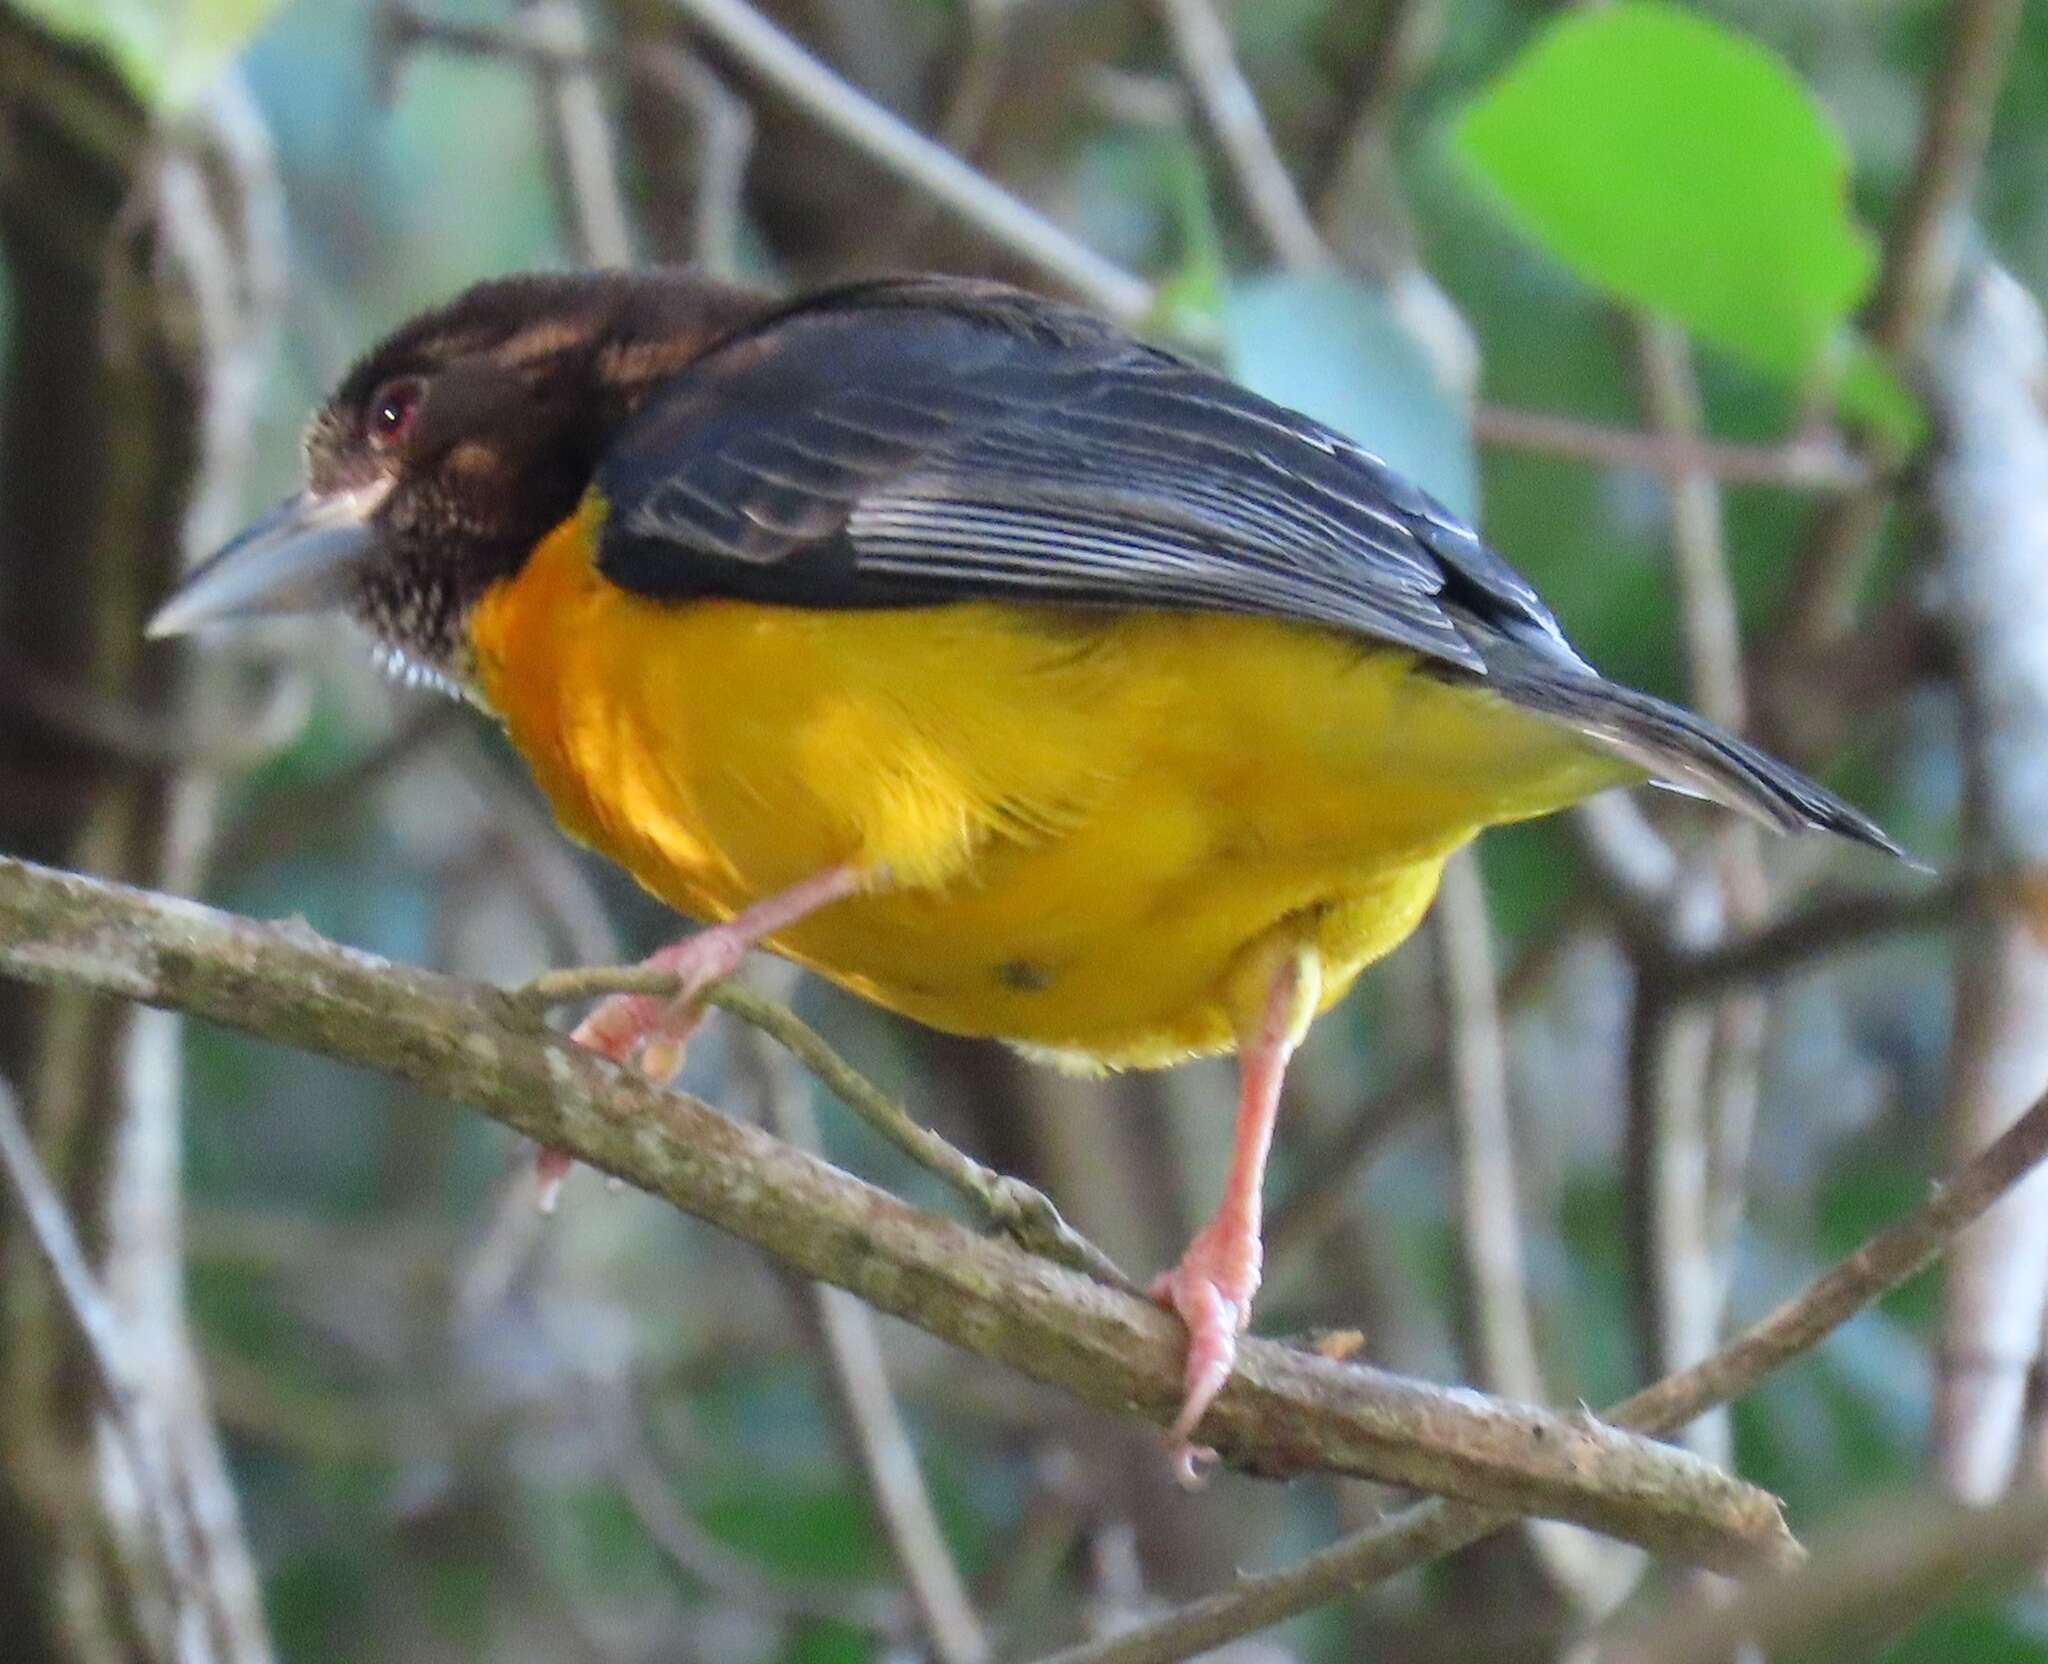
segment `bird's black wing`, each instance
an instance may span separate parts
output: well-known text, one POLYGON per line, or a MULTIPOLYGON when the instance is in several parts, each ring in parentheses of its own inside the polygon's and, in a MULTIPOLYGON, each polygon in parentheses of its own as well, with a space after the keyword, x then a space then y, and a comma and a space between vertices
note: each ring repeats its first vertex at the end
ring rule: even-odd
POLYGON ((1578 669, 1579 662, 1534 591, 1451 512, 1340 434, 1087 316, 997 288, 901 279, 839 291, 778 315, 714 349, 643 407, 606 453, 596 480, 610 507, 598 557, 602 572, 624 587, 658 598, 728 597, 807 607, 886 607, 988 599, 1228 611, 1322 624, 1484 674, 1489 636, 1578 669))
POLYGON ((1411 651, 1578 732, 1666 783, 1717 800, 1783 830, 1817 826, 1897 854, 1881 828, 1792 769, 1686 711, 1604 680, 1574 652, 1535 591, 1449 510, 1342 435, 1095 319, 994 286, 894 279, 826 294, 751 326, 701 357, 634 416, 600 463, 595 484, 610 505, 597 562, 614 583, 654 598, 731 597, 806 608, 879 608, 986 599, 1234 612, 1312 623, 1411 651))

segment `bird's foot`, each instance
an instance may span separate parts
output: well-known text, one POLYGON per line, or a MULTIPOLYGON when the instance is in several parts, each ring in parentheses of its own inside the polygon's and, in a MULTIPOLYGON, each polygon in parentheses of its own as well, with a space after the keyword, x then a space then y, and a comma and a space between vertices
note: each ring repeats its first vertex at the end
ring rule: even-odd
MULTIPOLYGON (((572 1032, 572 1040, 616 1062, 637 1065, 651 1078, 666 1083, 680 1069, 688 1041, 702 1020, 704 991, 736 970, 753 944, 744 932, 714 925, 644 959, 640 969, 673 973, 679 980, 678 992, 669 996, 622 994, 603 999, 572 1032)), ((573 1158, 565 1151, 544 1147, 536 1156, 537 1207, 546 1214, 555 1211, 564 1181, 573 1167, 573 1158)))
POLYGON ((1193 1431, 1234 1370, 1238 1337, 1248 1325, 1252 1301, 1260 1282, 1261 1250, 1256 1227, 1219 1216, 1194 1237, 1175 1268, 1160 1274, 1150 1285, 1151 1298, 1179 1314, 1189 1334, 1183 1406, 1167 1435, 1176 1475, 1189 1489, 1201 1484, 1203 1467, 1217 1460, 1214 1450, 1193 1442, 1193 1431))
POLYGON ((702 997, 707 988, 734 973, 753 943, 744 934, 723 925, 705 929, 646 958, 640 969, 674 974, 680 985, 670 996, 624 994, 607 997, 573 1030, 571 1039, 617 1062, 630 1063, 637 1059, 642 1071, 661 1082, 670 1079, 681 1065, 685 1046, 703 1018, 702 997))

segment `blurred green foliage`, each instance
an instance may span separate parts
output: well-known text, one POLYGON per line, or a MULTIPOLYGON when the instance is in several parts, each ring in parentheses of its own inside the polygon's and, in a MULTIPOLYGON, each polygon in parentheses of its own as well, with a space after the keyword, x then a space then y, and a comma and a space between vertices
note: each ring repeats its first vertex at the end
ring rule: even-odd
POLYGON ((23 10, 60 35, 88 42, 107 52, 146 103, 175 115, 206 91, 241 53, 277 5, 277 0, 16 0, 23 10))
MULTIPOLYGON (((284 1658, 301 1661, 603 1655, 559 1615, 580 1608, 620 1656, 727 1618, 704 1655, 758 1662, 881 1659, 886 1643, 832 1621, 759 1622, 651 1549, 576 1415, 603 1369, 632 1376, 679 1504, 707 1533, 766 1568, 835 1590, 888 1575, 869 1508, 841 1458, 787 1291, 731 1243, 578 1178, 561 1224, 521 1262, 481 1339, 456 1314, 515 1151, 379 1079, 195 1031, 188 1135, 195 1299, 284 1658)), ((1448 0, 1439 47, 1402 107, 1392 150, 1421 256, 1476 332, 1488 399, 1623 425, 1638 419, 1612 303, 1648 303, 1695 332, 1710 430, 1762 441, 1792 430, 1810 385, 1834 375, 1861 416, 1903 421, 1849 333, 1909 157, 1941 8, 1921 0, 1629 4, 1568 14, 1506 0, 1448 0)), ((983 160, 1163 288, 1165 322, 1215 343, 1237 375, 1343 429, 1483 522, 1596 662, 1626 681, 1682 695, 1657 481, 1496 449, 1475 460, 1461 417, 1362 279, 1273 273, 1187 113, 1121 115, 1098 70, 1161 87, 1171 65, 1142 5, 1020 0, 1008 69, 1039 103, 996 109, 983 160)), ((103 43, 152 100, 180 109, 234 56, 273 132, 291 215, 293 274, 280 359, 263 391, 251 505, 290 482, 298 421, 351 355, 398 318, 480 275, 565 260, 540 103, 521 64, 416 50, 378 102, 367 0, 15 0, 103 43)), ((953 1545, 991 1610, 1028 1616, 1017 1654, 1076 1632, 1124 1530, 1140 1539, 1152 1594, 1183 1597, 1322 1538, 1357 1497, 1225 1480, 1199 1500, 1168 1493, 1143 1439, 905 1342, 901 1381, 953 1545)), ((1930 1128, 1948 981, 1941 945, 1904 941, 1801 984, 1779 1003, 1735 1311, 1755 1314, 1916 1196, 1936 1156, 1930 1128)), ((1554 1394, 1600 1402, 1636 1382, 1635 1289, 1621 1179, 1621 972, 1588 940, 1514 1028, 1518 1130, 1527 1140, 1532 1281, 1554 1394)), ((433 752, 213 881, 219 899, 390 953, 512 981, 550 956, 488 840, 510 812, 433 752)), ((1084 1228, 1163 1246, 1214 1184, 1221 1078, 1199 1072, 1056 1115, 999 1066, 811 989, 806 1008, 858 1063, 991 1160, 1120 1184, 1071 1201, 1084 1228)), ((1787 1496, 1802 1529, 1915 1472, 1925 1428, 1927 1285, 1868 1315, 1740 1406, 1733 1425, 1743 1472, 1787 1496)), ((1457 1263, 1441 1125, 1429 1116, 1355 1182, 1356 1224, 1291 1273, 1267 1324, 1366 1323, 1378 1356, 1447 1378, 1459 1372, 1457 1263)), ((1315 197, 1387 6, 1283 0, 1238 8, 1237 41, 1276 137, 1315 197)), ((838 162, 832 144, 763 102, 748 253, 763 281, 812 281, 861 264, 899 200, 863 174, 822 214, 803 193, 838 162)), ((964 36, 969 0, 821 0, 777 15, 935 127, 953 59, 915 44, 964 36)), ((2048 277, 2048 8, 2029 8, 1985 190, 1985 235, 2036 288, 2048 277)), ((1404 951, 1316 1036, 1304 1067, 1339 1113, 1432 1044, 1423 956, 1404 951)), ((338 657, 323 664, 319 714, 293 748, 230 795, 230 836, 264 824, 386 737, 395 701, 338 657)), ((1938 855, 1955 792, 1947 710, 1922 703, 1865 736, 1856 795, 1938 855)), ((1543 824, 1489 838, 1484 858, 1499 928, 1510 949, 1552 927, 1583 889, 1568 836, 1543 824)), ((1400 1641, 1417 1610, 1452 1628, 1484 1603, 1480 1581, 1449 1576, 1287 1634, 1319 1658, 1438 1656, 1400 1641)), ((1967 1603, 1873 1656, 1914 1664, 2048 1658, 2048 1622, 2034 1598, 1967 1603)), ((1768 627, 1807 502, 1746 488, 1727 498, 1744 622, 1768 627)), ((930 1203, 933 1188, 828 1110, 831 1154, 930 1203)), ((615 875, 582 865, 631 951, 672 927, 615 875)), ((979 264, 987 251, 936 232, 890 246, 889 263, 979 264)), ((714 1042, 692 1054, 692 1085, 731 1099, 714 1042)), ((499 26, 510 4, 452 0, 435 15, 499 26)), ((639 9, 591 4, 603 44, 629 35, 639 9)), ((1485 1618, 1518 1610, 1512 1566, 1485 1618)), ((1306 1177, 1280 1150, 1276 1190, 1306 1177)))

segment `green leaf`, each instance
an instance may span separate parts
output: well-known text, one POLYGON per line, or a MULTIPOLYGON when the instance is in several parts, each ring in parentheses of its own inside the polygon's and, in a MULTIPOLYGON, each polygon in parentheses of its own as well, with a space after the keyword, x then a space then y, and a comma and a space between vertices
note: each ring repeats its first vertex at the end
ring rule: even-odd
POLYGON ((1440 387, 1423 352, 1393 315, 1378 287, 1336 274, 1289 274, 1260 276, 1238 284, 1226 295, 1222 309, 1227 368, 1248 388, 1339 430, 1469 518, 1476 513, 1477 477, 1467 420, 1440 387))
POLYGON ((1787 65, 1762 46, 1663 0, 1632 0, 1628 4, 1570 15, 1545 30, 1460 120, 1457 143, 1528 234, 1578 274, 1628 300, 1658 310, 1765 371, 1797 377, 1817 365, 1870 285, 1876 265, 1872 239, 1847 210, 1848 164, 1841 137, 1787 65))
POLYGON ((54 33, 87 43, 104 53, 143 102, 160 110, 180 110, 199 96, 241 51, 276 5, 276 0, 18 0, 21 10, 54 33))

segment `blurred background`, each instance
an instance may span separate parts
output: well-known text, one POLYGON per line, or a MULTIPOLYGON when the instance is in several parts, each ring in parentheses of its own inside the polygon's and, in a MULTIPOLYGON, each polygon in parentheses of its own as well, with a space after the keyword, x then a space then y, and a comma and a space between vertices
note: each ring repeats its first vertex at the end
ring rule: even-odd
MULTIPOLYGON (((190 0, 0 0, 0 850, 184 891, 397 957, 500 982, 651 950, 676 922, 555 833, 512 755, 473 713, 383 680, 340 625, 293 627, 210 652, 141 646, 140 623, 179 569, 296 481, 298 424, 356 351, 475 278, 532 266, 682 259, 791 289, 882 268, 988 273, 1094 302, 1349 430, 1479 519, 1609 674, 1691 703, 1826 775, 1939 871, 1925 876, 1843 847, 1773 840, 1657 793, 1487 838, 1420 933, 1317 1029, 1291 1085, 1273 1165, 1263 1332, 1352 1331, 1385 1367, 1559 1404, 1601 1403, 1696 1357, 1902 1210, 2048 1085, 2048 541, 2048 141, 2048 13, 1989 0, 1568 6, 1508 0, 190 0), (949 173, 886 112, 972 165, 949 173)), ((154 1015, 0 986, 0 1064, 146 1375, 210 1573, 209 1616, 167 1652, 68 1322, 0 1195, 0 1657, 43 1660, 701 1660, 713 1664, 1038 1656, 1311 1550, 1391 1500, 1357 1483, 1171 1485, 1155 1436, 878 1318, 872 1326, 938 1533, 907 1596, 901 1516, 876 1507, 844 1366, 866 1343, 757 1252, 581 1172, 545 1221, 511 1137, 379 1078, 154 1015)), ((1802 1534, 1912 1486, 1982 1501, 2048 1482, 2048 1195, 2033 1187, 1917 1284, 1692 1433, 1700 1449, 1784 1496, 1802 1534)), ((1214 1202, 1229 1138, 1229 1066, 1082 1083, 912 1028, 809 982, 791 997, 860 1067, 959 1145, 1034 1182, 1134 1273, 1165 1265, 1214 1202)), ((1559 1529, 1516 1532, 1232 1649, 1239 1660, 1562 1659, 1649 1574, 1612 1545, 1559 1529)), ((1966 1592, 1811 1655, 1926 1661, 2048 1658, 2044 1599, 1966 1592)), ((691 1049, 686 1085, 737 1115, 805 1115, 804 1091, 718 1022, 691 1049)), ((820 1093, 816 1133, 834 1159, 937 1208, 948 1199, 820 1093)))

